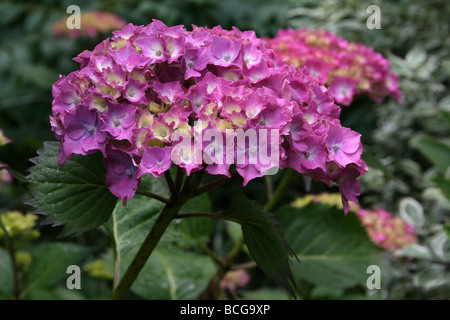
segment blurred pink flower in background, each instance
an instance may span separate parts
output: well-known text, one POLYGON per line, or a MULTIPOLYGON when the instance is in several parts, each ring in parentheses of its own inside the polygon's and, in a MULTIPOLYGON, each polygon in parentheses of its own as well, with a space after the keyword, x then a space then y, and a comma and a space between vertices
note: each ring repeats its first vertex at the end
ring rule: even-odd
POLYGON ((348 107, 356 96, 366 95, 377 103, 381 103, 389 96, 402 103, 403 96, 399 88, 398 77, 389 70, 390 62, 379 53, 360 43, 350 42, 326 30, 289 29, 280 30, 275 38, 266 40, 269 46, 284 60, 296 66, 306 66, 312 76, 317 77, 326 84, 337 103, 348 107))
POLYGON ((248 284, 250 280, 250 276, 246 270, 242 269, 237 269, 239 270, 232 270, 227 272, 221 281, 220 285, 222 289, 228 289, 232 291, 234 291, 238 288, 243 288, 248 284))
POLYGON ((414 226, 408 224, 403 220, 400 217, 394 216, 390 213, 380 208, 377 208, 370 210, 360 208, 357 212, 357 215, 367 231, 373 242, 378 245, 389 251, 394 251, 396 250, 417 242, 414 226))
MULTIPOLYGON (((8 166, 0 161, 0 191, 2 187, 2 186, 8 183, 12 182, 12 178, 11 174, 4 168, 8 166)), ((3 146, 13 141, 10 140, 10 139, 5 136, 2 129, 0 129, 0 146, 3 146)))
POLYGON ((4 185, 12 182, 13 179, 11 175, 5 168, 7 165, 3 163, 0 162, 0 191, 4 185))
POLYGON ((87 11, 81 13, 80 22, 80 29, 67 29, 67 17, 64 17, 55 22, 53 26, 53 35, 60 37, 68 36, 74 38, 78 38, 82 36, 94 37, 98 34, 104 34, 122 28, 126 25, 126 21, 125 21, 116 15, 112 13, 97 11, 87 11))

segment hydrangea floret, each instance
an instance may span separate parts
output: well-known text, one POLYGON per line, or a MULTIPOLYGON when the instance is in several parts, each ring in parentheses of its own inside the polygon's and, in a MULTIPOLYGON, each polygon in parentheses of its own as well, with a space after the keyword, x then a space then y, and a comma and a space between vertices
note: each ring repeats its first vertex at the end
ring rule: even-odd
POLYGON ((339 121, 340 109, 325 86, 305 68, 299 68, 282 61, 253 31, 225 30, 221 27, 207 28, 193 26, 190 32, 182 26, 169 27, 156 19, 151 24, 144 26, 127 25, 122 30, 113 32, 113 37, 102 42, 91 51, 83 51, 74 60, 80 63, 80 69, 60 78, 53 86, 53 97, 51 123, 53 131, 60 142, 59 164, 63 165, 74 154, 84 155, 99 152, 103 155, 106 172, 106 183, 110 191, 125 202, 133 197, 144 175, 163 176, 174 164, 180 167, 188 174, 202 170, 215 175, 230 176, 231 165, 243 179, 243 184, 269 173, 274 166, 278 169, 290 168, 331 186, 334 182, 339 186, 345 208, 349 211, 348 200, 356 201, 360 191, 358 178, 368 170, 361 157, 362 149, 360 134, 342 126, 339 121), (267 162, 258 157, 252 162, 251 154, 262 154, 263 145, 270 149, 270 156, 276 155, 276 161, 267 162), (256 143, 237 144, 241 132, 249 133, 256 132, 256 143), (189 152, 179 146, 187 140, 192 147, 189 152), (214 149, 210 150, 214 138, 214 149))

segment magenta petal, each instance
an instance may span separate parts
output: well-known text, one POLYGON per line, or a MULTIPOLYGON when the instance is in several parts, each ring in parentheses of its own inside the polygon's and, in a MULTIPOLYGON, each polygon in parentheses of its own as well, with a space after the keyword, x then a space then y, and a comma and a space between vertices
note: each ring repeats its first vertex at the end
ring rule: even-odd
POLYGON ((104 124, 101 129, 109 133, 113 137, 118 140, 125 139, 131 141, 133 134, 132 130, 134 125, 135 125, 137 108, 130 104, 118 103, 107 101, 108 109, 102 117, 104 124))
POLYGON ((122 200, 124 205, 126 205, 127 200, 133 197, 137 189, 140 184, 140 180, 136 176, 136 172, 138 168, 129 154, 123 151, 108 149, 107 156, 104 161, 106 170, 105 179, 106 185, 111 192, 114 195, 122 200))
POLYGON ((102 123, 97 113, 87 108, 80 108, 75 111, 74 115, 71 114, 67 114, 64 119, 64 125, 66 132, 66 134, 62 140, 63 148, 67 158, 70 158, 72 153, 84 155, 94 152, 98 150, 104 152, 105 148, 106 134, 101 131, 102 123))
POLYGON ((336 77, 332 83, 329 88, 330 93, 335 99, 339 103, 345 106, 349 106, 352 101, 354 96, 357 83, 353 80, 348 78, 342 77, 336 77))
POLYGON ((245 186, 252 180, 259 177, 262 177, 263 175, 259 169, 254 165, 253 164, 249 164, 245 166, 237 166, 236 169, 239 174, 243 177, 243 186, 245 186))
POLYGON ((213 39, 210 50, 211 56, 214 61, 217 65, 226 67, 232 65, 235 60, 238 56, 240 52, 241 48, 241 41, 233 39, 229 39, 222 37, 214 36, 213 39))
POLYGON ((172 163, 171 157, 172 147, 163 147, 165 148, 157 147, 150 147, 144 146, 144 153, 141 162, 140 168, 137 175, 140 178, 142 175, 150 173, 156 177, 160 177, 171 167, 172 163))

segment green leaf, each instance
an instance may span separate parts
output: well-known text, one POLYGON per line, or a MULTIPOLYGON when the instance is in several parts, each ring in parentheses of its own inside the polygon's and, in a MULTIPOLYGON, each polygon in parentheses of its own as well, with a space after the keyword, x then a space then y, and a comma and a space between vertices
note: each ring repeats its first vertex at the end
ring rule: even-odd
POLYGON ((15 72, 19 73, 22 77, 29 81, 33 84, 41 88, 46 89, 50 88, 53 83, 58 79, 58 72, 46 66, 42 65, 38 65, 24 64, 26 65, 21 65, 16 68, 15 72))
POLYGON ((294 296, 295 296, 292 286, 294 282, 289 262, 289 256, 290 250, 286 242, 281 235, 278 222, 274 219, 273 215, 266 212, 252 201, 240 194, 235 196, 225 214, 234 219, 241 225, 244 241, 248 248, 250 255, 256 263, 266 274, 271 279, 276 283, 282 286, 294 296))
POLYGON ((28 182, 27 177, 18 171, 9 167, 6 168, 6 169, 17 181, 23 185, 26 185, 28 182))
MULTIPOLYGON (((138 195, 127 201, 127 206, 123 206, 122 202, 119 199, 115 208, 109 221, 105 225, 109 233, 112 235, 117 256, 120 262, 120 257, 142 243, 152 227, 158 215, 164 207, 164 203, 152 198, 145 197, 140 195, 138 195)), ((154 178, 148 175, 143 177, 142 181, 142 185, 147 191, 157 193, 164 196, 168 194, 167 189, 161 179, 154 178)), ((161 241, 167 241, 168 231, 166 233, 161 241)))
POLYGON ((85 258, 89 251, 86 247, 77 244, 66 242, 53 242, 51 243, 45 243, 33 246, 32 253, 33 258, 27 278, 27 282, 21 295, 25 297, 28 293, 36 288, 47 287, 51 287, 69 276, 66 272, 68 267, 71 265, 75 265, 85 258))
POLYGON ((435 138, 427 136, 420 136, 412 140, 414 146, 437 168, 440 172, 444 174, 450 165, 450 146, 444 142, 435 138))
POLYGON ((450 239, 450 223, 446 223, 442 225, 442 227, 444 231, 447 236, 448 239, 450 239))
MULTIPOLYGON (((140 195, 137 195, 127 202, 127 206, 123 206, 122 202, 119 199, 115 208, 105 227, 111 236, 114 244, 114 260, 113 265, 115 270, 113 274, 117 277, 129 266, 123 262, 125 254, 142 244, 164 206, 164 203, 152 198, 145 197, 140 195)), ((168 192, 161 180, 148 175, 143 177, 141 187, 147 191, 157 193, 164 196, 168 194, 168 192)), ((167 230, 160 242, 164 242, 167 238, 168 232, 167 230)), ((119 278, 114 280, 118 282, 119 278)))
POLYGON ((206 288, 215 272, 215 266, 213 262, 209 257, 184 250, 173 248, 157 248, 152 254, 134 283, 131 289, 134 293, 145 299, 156 300, 184 300, 197 299, 201 292, 206 288))
POLYGON ((432 256, 430 251, 427 247, 417 244, 411 244, 400 249, 395 252, 396 256, 400 257, 413 258, 421 259, 426 260, 431 259, 432 256))
POLYGON ((430 266, 422 270, 418 273, 414 279, 415 285, 421 287, 424 291, 428 292, 438 290, 442 290, 443 293, 448 294, 448 289, 450 285, 450 277, 446 269, 445 265, 431 264, 430 266))
POLYGON ((244 301, 245 300, 289 300, 289 295, 284 290, 280 289, 272 289, 267 288, 258 290, 250 291, 245 291, 242 293, 244 301))
POLYGON ((417 229, 421 228, 425 224, 425 219, 422 205, 416 200, 410 197, 405 197, 400 201, 399 208, 399 213, 403 220, 409 224, 413 225, 417 229))
POLYGON ((450 179, 446 179, 441 177, 435 177, 430 180, 442 191, 442 192, 449 200, 450 198, 450 179))
POLYGON ((365 285, 368 276, 367 267, 371 265, 378 265, 382 270, 382 276, 387 272, 381 257, 382 250, 373 244, 356 216, 352 213, 346 216, 340 209, 319 204, 311 204, 301 208, 295 208, 288 206, 281 208, 277 211, 277 217, 285 227, 284 234, 286 241, 291 245, 299 260, 293 262, 292 270, 296 280, 302 279, 313 284, 336 288, 350 287, 359 284, 365 285))
POLYGON ((406 54, 405 59, 412 67, 416 68, 420 66, 426 61, 427 55, 425 51, 422 48, 418 47, 414 47, 406 54))
MULTIPOLYGON (((180 223, 177 225, 177 229, 182 233, 183 241, 182 245, 187 246, 193 246, 208 243, 211 229, 211 218, 195 217, 197 218, 191 218, 181 219, 180 223)), ((207 192, 203 194, 190 200, 180 209, 180 213, 197 212, 211 212, 211 201, 207 192)))
MULTIPOLYGON (((29 293, 28 298, 30 300, 84 300, 85 298, 80 292, 80 290, 71 290, 65 287, 47 288, 38 287, 29 293)), ((83 289, 83 283, 82 286, 83 289)))
POLYGON ((450 125, 450 113, 449 111, 439 110, 440 115, 441 115, 446 122, 449 127, 450 125))
MULTIPOLYGON (((115 270, 116 277, 120 274, 124 273, 132 259, 132 255, 143 242, 164 206, 164 203, 157 200, 138 195, 129 200, 125 208, 119 200, 111 218, 105 226, 114 239, 115 253, 115 270)), ((198 241, 193 239, 204 231, 201 226, 197 229, 192 225, 185 225, 180 231, 180 226, 173 223, 168 227, 158 245, 158 248, 169 245, 178 245, 183 247, 187 247, 191 245, 198 245, 198 241)), ((169 192, 164 180, 155 178, 148 175, 143 177, 142 186, 146 190, 167 197, 169 192)), ((203 210, 209 210, 210 204, 201 204, 197 201, 187 202, 183 209, 190 210, 196 208, 203 210)), ((170 277, 159 279, 157 284, 147 284, 147 286, 160 285, 170 285, 169 281, 170 277)), ((185 265, 189 264, 189 260, 185 260, 185 265)), ((196 218, 186 219, 187 220, 199 220, 196 218)), ((154 268, 152 266, 143 268, 145 269, 154 268)), ((179 266, 183 270, 185 266, 179 266)), ((142 271, 140 276, 146 271, 142 271)))
MULTIPOLYGON (((207 286, 215 271, 215 265, 209 257, 177 248, 176 245, 184 247, 191 245, 198 245, 198 239, 209 234, 210 221, 205 225, 202 220, 199 225, 187 224, 183 226, 172 223, 165 232, 161 240, 138 276, 131 289, 136 294, 145 299, 195 299, 207 286)), ((117 277, 125 273, 139 247, 143 242, 163 208, 165 204, 157 200, 138 195, 129 200, 125 208, 119 200, 109 221, 105 226, 114 239, 115 252, 114 257, 110 254, 106 260, 111 272, 114 259, 114 273, 117 277)), ((167 197, 169 193, 165 181, 149 176, 143 176, 142 187, 147 191, 159 194, 167 197)), ((210 211, 210 202, 206 195, 198 200, 190 201, 181 209, 184 211, 210 211)), ((191 218, 195 221, 200 219, 191 218)))
MULTIPOLYGON (((192 243, 192 237, 197 229, 186 228, 190 233, 181 232, 173 222, 165 232, 157 247, 147 262, 131 289, 144 298, 148 299, 195 298, 208 283, 214 269, 214 265, 208 257, 182 251, 172 246, 177 245, 185 247, 192 243), (166 266, 168 260, 175 265, 166 266), (192 265, 192 270, 186 270, 192 265), (188 277, 192 277, 192 284, 188 277), (170 249, 164 248, 170 245, 170 249)), ((129 200, 125 208, 119 200, 109 221, 105 226, 113 238, 115 248, 114 267, 116 277, 124 273, 138 248, 143 242, 163 208, 165 204, 157 200, 138 195, 129 200)), ((159 194, 167 197, 169 193, 164 180, 155 178, 148 175, 143 177, 142 187, 147 191, 159 194)), ((210 208, 200 206, 194 202, 187 203, 187 211, 191 205, 204 211, 210 208)))
MULTIPOLYGON (((230 221, 225 221, 226 225, 226 229, 229 236, 232 240, 234 244, 235 244, 243 238, 242 229, 241 224, 230 221)), ((241 250, 250 256, 247 245, 244 243, 241 250)))
POLYGON ((31 169, 28 178, 30 182, 30 188, 34 199, 32 204, 36 207, 36 211, 48 216, 46 222, 64 226, 61 236, 73 234, 77 235, 95 228, 108 220, 118 200, 109 191, 105 185, 105 171, 100 153, 86 156, 73 155, 72 160, 66 162, 63 168, 58 165, 59 142, 44 142, 44 148, 38 151, 38 157, 31 160, 36 164, 31 169))
POLYGON ((5 299, 13 297, 14 293, 13 280, 13 276, 11 260, 9 254, 4 250, 0 248, 0 268, 1 272, 0 273, 0 299, 5 299))
POLYGON ((233 241, 235 243, 239 241, 242 236, 242 230, 241 226, 237 223, 230 221, 225 221, 227 228, 227 230, 228 234, 233 241))

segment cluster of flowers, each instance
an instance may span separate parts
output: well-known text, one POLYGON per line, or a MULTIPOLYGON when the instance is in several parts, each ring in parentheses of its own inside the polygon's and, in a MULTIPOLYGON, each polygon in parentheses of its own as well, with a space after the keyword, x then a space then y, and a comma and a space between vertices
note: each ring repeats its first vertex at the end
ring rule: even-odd
POLYGON ((223 278, 220 283, 220 287, 224 290, 227 289, 231 291, 236 291, 237 288, 243 288, 247 286, 251 279, 249 274, 246 270, 242 269, 238 269, 236 270, 231 270, 227 272, 223 278))
POLYGON ((394 251, 396 250, 417 242, 417 239, 415 229, 412 225, 408 224, 398 216, 394 216, 390 213, 381 208, 377 208, 370 210, 360 208, 357 212, 357 215, 362 223, 365 227, 370 237, 374 243, 389 251, 394 251))
POLYGON ((114 30, 120 29, 127 25, 125 21, 116 15, 111 13, 98 11, 87 11, 80 14, 80 29, 69 29, 67 26, 67 17, 62 18, 54 23, 52 31, 55 36, 68 36, 74 38, 78 38, 82 36, 94 37, 98 34, 108 33, 114 30))
MULTIPOLYGON (((123 30, 113 32, 114 36, 101 42, 93 51, 84 51, 74 59, 81 64, 81 69, 62 77, 54 84, 51 122, 52 128, 61 144, 59 159, 61 165, 74 154, 84 155, 100 151, 105 158, 106 183, 112 193, 124 201, 133 197, 143 175, 151 174, 158 178, 173 165, 173 159, 187 159, 193 155, 176 148, 180 136, 194 140, 206 130, 215 130, 228 141, 234 139, 235 129, 249 130, 272 129, 278 132, 274 143, 279 149, 279 169, 289 167, 330 185, 334 182, 339 185, 346 211, 348 207, 347 200, 357 201, 360 190, 358 177, 367 171, 367 166, 361 158, 362 149, 360 134, 341 126, 339 119, 340 110, 324 86, 305 69, 284 63, 253 31, 227 30, 217 27, 210 29, 193 26, 193 31, 188 31, 182 26, 168 27, 157 19, 146 26, 127 25, 123 30), (203 123, 199 130, 195 123, 203 123)), ((226 161, 204 162, 181 161, 176 163, 188 174, 204 169, 209 173, 229 176, 230 163, 226 161)), ((236 170, 244 179, 244 185, 254 178, 264 176, 271 168, 261 162, 251 163, 236 164, 236 170)), ((194 152, 204 153, 209 145, 193 143, 194 152)), ((261 141, 255 146, 246 146, 245 153, 249 154, 261 141)))
MULTIPOLYGON (((33 214, 24 214, 19 211, 7 211, 7 212, 0 214, 0 221, 4 228, 0 228, 0 243, 6 243, 12 239, 15 243, 15 247, 25 247, 26 244, 40 237, 40 232, 35 228, 38 217, 33 214)), ((28 251, 24 250, 15 250, 14 255, 16 267, 19 270, 28 271, 33 258, 32 254, 28 251)))
POLYGON ((112 280, 114 277, 110 271, 109 271, 105 265, 105 261, 101 259, 97 259, 89 262, 85 264, 83 268, 89 276, 95 279, 103 279, 112 280))
MULTIPOLYGON (((398 216, 394 216, 385 210, 380 208, 370 209, 363 209, 356 203, 350 201, 350 211, 356 214, 373 242, 384 249, 393 252, 406 246, 417 242, 417 239, 414 227, 406 222, 398 216)), ((302 207, 310 203, 322 203, 331 206, 335 206, 342 209, 342 206, 339 194, 321 193, 323 194, 309 195, 295 200, 292 204, 295 207, 302 207)))
POLYGON ((330 32, 324 30, 292 29, 280 30, 275 38, 266 40, 270 47, 275 50, 281 58, 297 66, 307 66, 311 74, 317 77, 326 84, 330 92, 337 102, 344 106, 349 106, 356 96, 366 95, 378 103, 382 102, 386 97, 390 96, 398 101, 402 102, 402 94, 399 88, 398 77, 389 70, 390 62, 379 53, 361 43, 349 42, 330 32))
MULTIPOLYGON (((0 191, 2 187, 2 186, 13 181, 11 180, 13 179, 10 173, 5 169, 1 169, 2 168, 6 167, 7 165, 1 162, 0 161, 0 191)), ((2 129, 0 129, 0 146, 3 146, 11 142, 11 140, 7 138, 4 134, 2 129)))
MULTIPOLYGON (((340 194, 336 193, 330 193, 324 192, 319 194, 309 194, 299 198, 295 199, 295 201, 291 203, 292 206, 298 208, 303 207, 311 203, 319 203, 324 204, 330 207, 336 207, 343 210, 340 194)), ((356 213, 360 206, 355 202, 349 201, 350 211, 356 213)))
MULTIPOLYGON (((9 211, 5 213, 0 215, 0 221, 3 225, 9 237, 14 238, 21 241, 30 241, 35 239, 40 236, 40 232, 34 229, 36 224, 37 216, 33 214, 24 214, 19 211, 9 211)), ((5 231, 0 227, 0 240, 4 240, 6 238, 5 231)))

